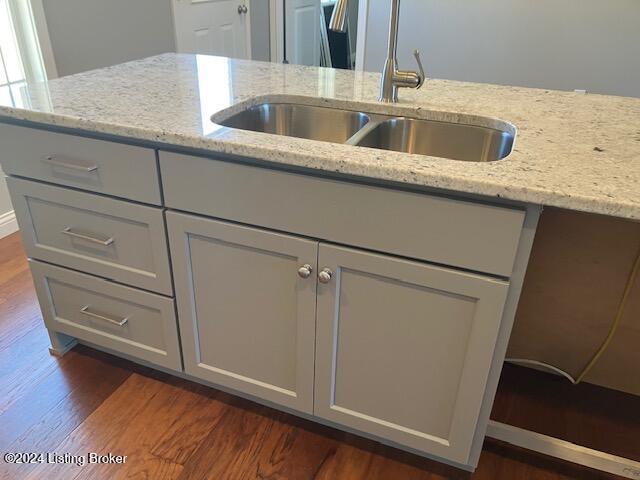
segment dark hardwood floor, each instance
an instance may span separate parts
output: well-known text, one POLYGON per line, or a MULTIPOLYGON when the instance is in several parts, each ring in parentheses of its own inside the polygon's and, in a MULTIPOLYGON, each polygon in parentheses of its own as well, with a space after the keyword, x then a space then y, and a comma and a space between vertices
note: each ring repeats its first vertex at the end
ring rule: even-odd
MULTIPOLYGON (((103 479, 124 478, 147 479, 332 479, 464 479, 483 480, 506 479, 548 480, 613 478, 600 473, 487 440, 479 467, 473 475, 348 434, 312 423, 203 386, 152 370, 79 345, 60 360, 49 355, 47 335, 42 323, 20 239, 17 234, 0 240, 0 452, 54 452, 58 454, 85 455, 89 452, 128 455, 125 465, 10 465, 0 461, 0 479, 103 479)), ((618 431, 619 422, 605 419, 607 410, 602 407, 596 422, 586 416, 594 402, 581 408, 574 421, 567 421, 569 406, 560 402, 546 402, 543 409, 535 409, 536 399, 553 394, 542 378, 529 385, 526 373, 507 369, 494 416, 523 423, 532 421, 555 425, 559 433, 598 440, 593 442, 620 445, 620 451, 630 451, 629 443, 639 444, 632 437, 640 432, 636 410, 635 422, 618 431), (550 420, 542 420, 541 413, 549 416, 550 420), (530 393, 534 400, 523 398, 530 393)), ((624 410, 632 407, 633 401, 629 398, 624 410)), ((606 400, 601 396, 594 401, 599 405, 606 400)))

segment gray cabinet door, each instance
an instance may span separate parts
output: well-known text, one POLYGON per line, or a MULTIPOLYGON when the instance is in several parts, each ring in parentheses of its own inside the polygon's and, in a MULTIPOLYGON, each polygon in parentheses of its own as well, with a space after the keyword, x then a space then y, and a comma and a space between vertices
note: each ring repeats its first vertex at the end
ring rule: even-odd
POLYGON ((291 408, 309 413, 313 411, 313 375, 315 327, 317 242, 213 220, 169 212, 167 218, 174 271, 185 371, 190 375, 291 408), (306 278, 299 277, 298 269, 307 263, 314 272, 306 278))
POLYGON ((316 368, 314 414, 320 417, 461 464, 467 463, 490 367, 509 283, 486 277, 356 250, 320 244, 318 266, 321 271, 327 267, 333 274, 329 282, 318 286, 316 368))

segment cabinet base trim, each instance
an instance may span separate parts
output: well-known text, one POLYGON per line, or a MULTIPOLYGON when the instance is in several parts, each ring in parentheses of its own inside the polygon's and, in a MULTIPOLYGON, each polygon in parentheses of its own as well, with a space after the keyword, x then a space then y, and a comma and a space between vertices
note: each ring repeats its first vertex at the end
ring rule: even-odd
MULTIPOLYGON (((72 337, 68 337, 69 341, 63 344, 59 341, 52 340, 52 345, 49 349, 49 353, 53 356, 61 358, 78 344, 78 340, 72 337)), ((57 339, 63 336, 67 337, 66 335, 54 333, 51 335, 55 335, 57 339)))
POLYGON ((138 358, 98 345, 82 340, 78 340, 79 344, 92 348, 152 369, 167 373, 176 377, 209 387, 256 403, 322 425, 342 431, 377 442, 384 445, 403 451, 468 472, 475 472, 475 466, 457 463, 419 451, 409 447, 357 430, 287 407, 220 385, 195 377, 184 372, 160 366, 145 360, 138 358))
POLYGON ((487 430, 487 436, 515 446, 523 448, 594 469, 627 478, 634 479, 640 478, 640 462, 584 447, 563 440, 491 420, 487 430))

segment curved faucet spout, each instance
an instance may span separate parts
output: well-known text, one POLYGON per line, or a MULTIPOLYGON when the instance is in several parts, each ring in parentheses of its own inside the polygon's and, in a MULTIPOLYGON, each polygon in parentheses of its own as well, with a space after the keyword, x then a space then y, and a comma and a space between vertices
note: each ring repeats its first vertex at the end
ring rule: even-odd
POLYGON ((418 49, 414 52, 420 72, 399 70, 397 62, 397 48, 400 10, 400 0, 392 0, 389 31, 388 46, 388 52, 382 74, 380 89, 379 101, 387 103, 394 103, 398 101, 398 92, 399 88, 419 88, 423 85, 426 78, 418 49))
MULTIPOLYGON (((387 55, 382 74, 380 89, 379 101, 389 103, 394 103, 398 101, 398 92, 399 88, 419 88, 423 85, 426 78, 419 51, 415 50, 414 55, 418 64, 419 72, 399 70, 397 60, 397 48, 400 10, 400 0, 392 0, 391 7, 387 55)), ((349 0, 337 0, 333 12, 330 22, 329 27, 332 31, 346 33, 347 25, 347 16, 349 0)))

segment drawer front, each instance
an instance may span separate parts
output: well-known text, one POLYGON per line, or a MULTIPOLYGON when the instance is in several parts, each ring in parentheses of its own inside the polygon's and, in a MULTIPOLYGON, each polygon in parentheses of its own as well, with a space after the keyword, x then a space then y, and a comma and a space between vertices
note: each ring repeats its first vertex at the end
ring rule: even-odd
POLYGON ((151 204, 161 205, 161 198, 155 150, 105 141, 6 124, 0 124, 0 142, 2 149, 0 160, 6 174, 31 178, 48 182, 111 195, 151 204))
POLYGON ((173 300, 162 296, 115 284, 105 280, 31 260, 30 264, 39 301, 47 328, 119 352, 136 357, 167 368, 181 371, 181 363, 174 306, 173 300))
POLYGON ((159 209, 15 178, 8 178, 8 184, 28 256, 38 259, 94 274, 117 281, 172 296, 172 289, 163 211, 159 209))
POLYGON ((279 171, 200 157, 160 152, 160 161, 166 205, 171 208, 193 212, 364 248, 508 277, 511 273, 525 216, 524 210, 470 202, 442 197, 396 190, 279 171))

